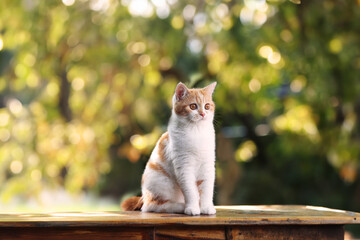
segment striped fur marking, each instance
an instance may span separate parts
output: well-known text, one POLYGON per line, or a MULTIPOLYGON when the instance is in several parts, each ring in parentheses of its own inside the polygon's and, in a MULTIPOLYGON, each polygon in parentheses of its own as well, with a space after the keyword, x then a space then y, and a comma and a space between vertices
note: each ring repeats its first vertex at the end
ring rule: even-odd
POLYGON ((168 202, 169 202, 169 200, 165 200, 160 196, 155 196, 149 192, 145 194, 143 200, 144 198, 144 202, 147 204, 162 205, 168 202))
POLYGON ((169 138, 168 132, 166 132, 160 137, 158 147, 158 154, 161 161, 164 162, 166 160, 165 155, 165 148, 167 145, 169 138))
POLYGON ((171 178, 171 177, 167 172, 159 163, 149 162, 148 163, 148 167, 153 170, 161 173, 166 176, 166 177, 171 178))
POLYGON ((161 196, 156 196, 155 198, 153 195, 150 201, 150 203, 158 205, 162 205, 168 202, 169 202, 169 200, 165 200, 160 197, 161 196))

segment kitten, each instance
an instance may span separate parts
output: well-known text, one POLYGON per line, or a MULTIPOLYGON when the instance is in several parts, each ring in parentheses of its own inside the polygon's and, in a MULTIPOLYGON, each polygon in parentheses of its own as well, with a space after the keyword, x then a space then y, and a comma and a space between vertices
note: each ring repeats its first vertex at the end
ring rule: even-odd
POLYGON ((188 89, 181 81, 177 86, 173 98, 173 107, 171 116, 168 127, 168 132, 164 133, 158 141, 149 159, 142 177, 142 197, 133 197, 124 201, 122 207, 125 211, 138 210, 145 212, 157 212, 184 213, 188 215, 211 214, 216 213, 213 203, 213 195, 215 176, 215 134, 213 124, 215 105, 211 98, 217 82, 215 82, 202 89, 188 89))

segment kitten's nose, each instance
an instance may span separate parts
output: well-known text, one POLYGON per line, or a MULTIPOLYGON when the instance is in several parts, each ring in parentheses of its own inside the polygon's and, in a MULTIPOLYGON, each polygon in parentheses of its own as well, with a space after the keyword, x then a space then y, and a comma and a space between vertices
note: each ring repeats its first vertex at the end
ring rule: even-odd
POLYGON ((199 114, 203 117, 206 115, 204 114, 206 113, 202 112, 199 114))

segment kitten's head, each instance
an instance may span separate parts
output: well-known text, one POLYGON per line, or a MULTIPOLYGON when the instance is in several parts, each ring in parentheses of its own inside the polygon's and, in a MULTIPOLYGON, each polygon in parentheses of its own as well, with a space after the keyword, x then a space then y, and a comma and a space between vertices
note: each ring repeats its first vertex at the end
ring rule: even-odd
POLYGON ((212 121, 214 116, 215 109, 215 105, 212 99, 212 95, 216 86, 216 82, 209 85, 204 88, 198 89, 188 89, 184 84, 180 82, 175 89, 175 93, 173 99, 173 109, 175 114, 180 117, 188 120, 192 122, 197 122, 206 120, 212 121))

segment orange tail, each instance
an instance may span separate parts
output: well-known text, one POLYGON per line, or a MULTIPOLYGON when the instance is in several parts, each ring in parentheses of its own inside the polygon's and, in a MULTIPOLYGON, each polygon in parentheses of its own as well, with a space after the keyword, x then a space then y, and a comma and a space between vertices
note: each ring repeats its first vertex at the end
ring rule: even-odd
POLYGON ((121 206, 124 212, 125 211, 137 211, 141 210, 143 203, 142 197, 131 197, 122 202, 121 206))

